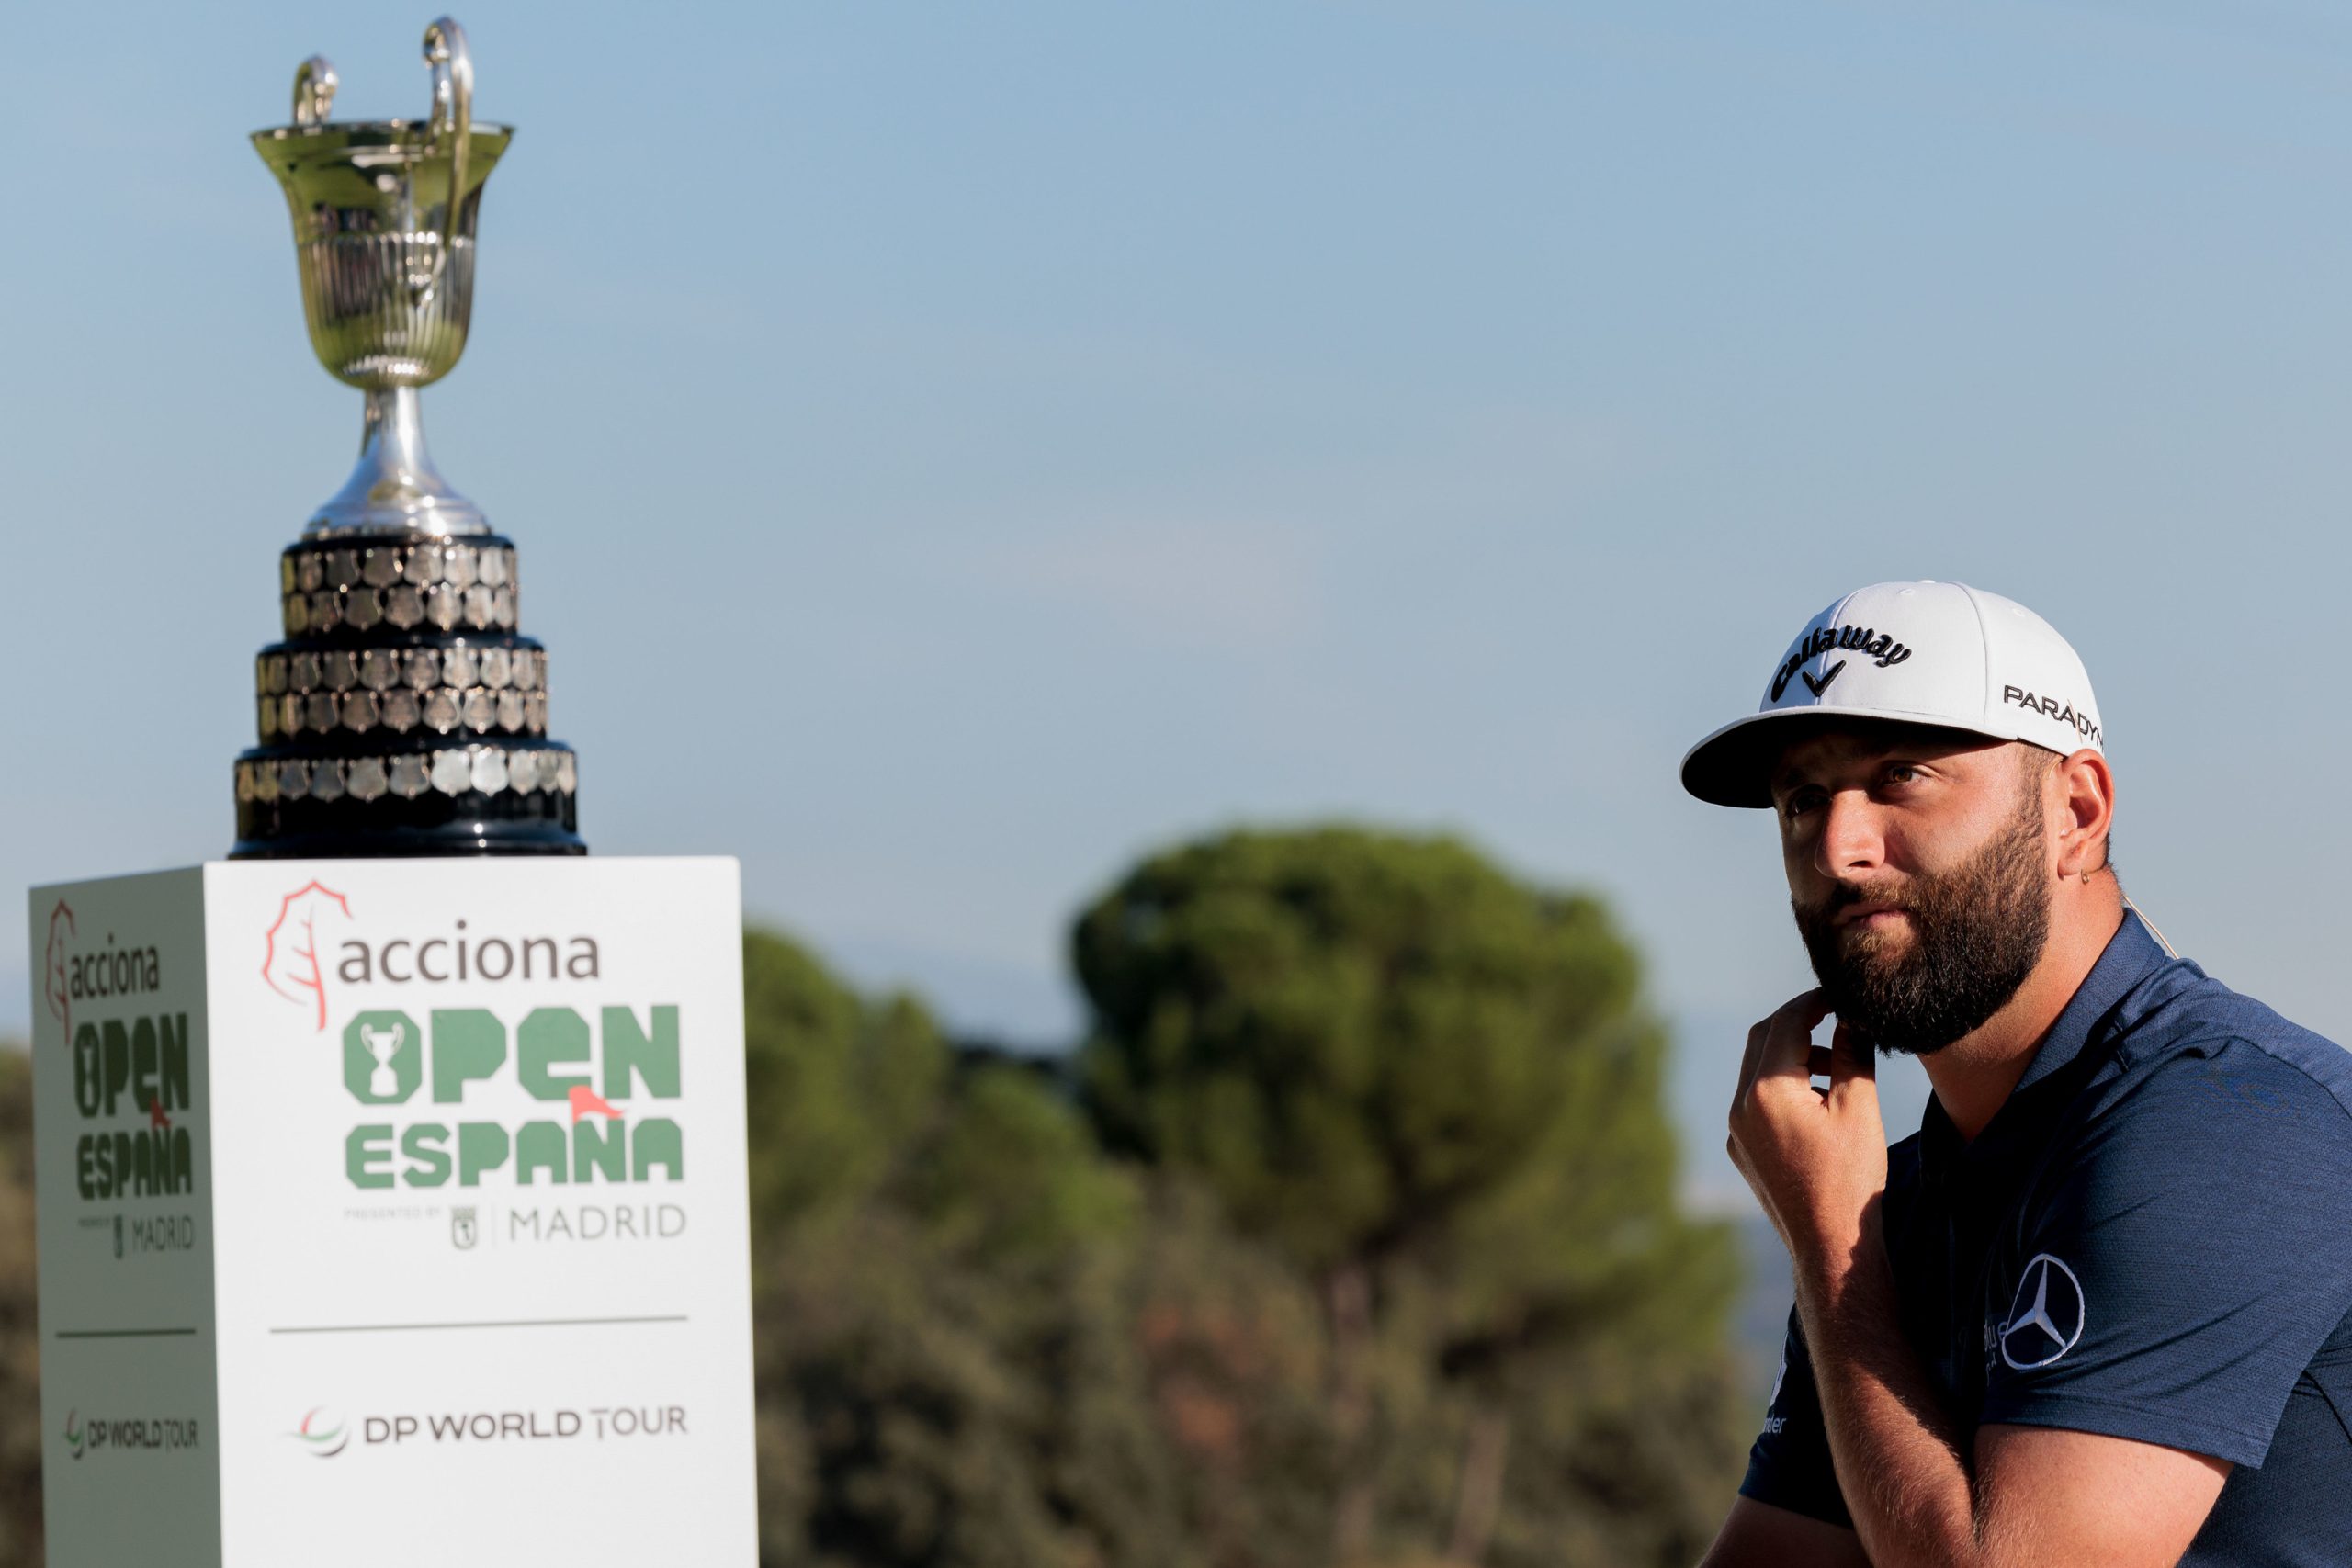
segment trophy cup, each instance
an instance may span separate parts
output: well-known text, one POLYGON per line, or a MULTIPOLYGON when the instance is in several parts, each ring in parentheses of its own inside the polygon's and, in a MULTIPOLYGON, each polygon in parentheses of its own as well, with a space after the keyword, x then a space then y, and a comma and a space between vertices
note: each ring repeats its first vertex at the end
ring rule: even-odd
POLYGON ((404 1025, 395 1022, 390 1028, 379 1029, 362 1024, 357 1030, 362 1044, 375 1065, 370 1068, 369 1093, 389 1101, 397 1097, 400 1091, 398 1074, 392 1060, 404 1040, 404 1025))
POLYGON ((462 854, 578 854, 576 754, 547 737, 547 652, 517 631, 516 550, 433 466, 423 437, 418 392, 456 367, 469 328, 481 186, 512 140, 512 129, 471 120, 472 67, 463 28, 446 17, 427 27, 423 51, 432 73, 432 109, 426 121, 328 122, 337 77, 322 56, 304 62, 294 77, 294 123, 255 133, 251 140, 288 195, 311 344, 329 373, 366 393, 361 456, 350 477, 279 558, 284 639, 264 649, 255 663, 259 745, 241 753, 235 767, 238 836, 231 859, 462 854))

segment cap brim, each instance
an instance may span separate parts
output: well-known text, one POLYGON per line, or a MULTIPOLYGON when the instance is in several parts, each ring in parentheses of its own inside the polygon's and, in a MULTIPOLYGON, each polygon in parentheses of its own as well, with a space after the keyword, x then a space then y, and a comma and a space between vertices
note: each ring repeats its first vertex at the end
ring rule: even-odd
POLYGON ((1680 782, 1689 794, 1708 804, 1744 808, 1769 808, 1772 804, 1770 786, 1772 768, 1786 747, 1807 728, 1850 728, 1876 723, 1917 727, 2006 741, 2023 739, 2012 733, 1956 722, 1949 716, 1891 711, 1829 708, 1808 705, 1758 712, 1731 722, 1704 738, 1687 753, 1680 766, 1680 782))

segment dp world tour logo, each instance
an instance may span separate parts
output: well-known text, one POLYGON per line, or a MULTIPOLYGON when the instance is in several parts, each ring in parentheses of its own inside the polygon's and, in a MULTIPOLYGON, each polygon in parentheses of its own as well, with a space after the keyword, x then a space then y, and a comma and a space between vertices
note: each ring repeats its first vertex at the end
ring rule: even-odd
POLYGON ((42 987, 49 1009, 63 1026, 66 1039, 72 1041, 71 1006, 72 995, 69 982, 68 944, 76 934, 75 917, 68 905, 61 898, 51 915, 44 957, 42 987))
POLYGON ((78 1419, 78 1410, 70 1410, 64 1428, 64 1436, 72 1458, 77 1461, 84 1456, 86 1431, 78 1419))
POLYGON ((2068 1265, 2045 1252, 2030 1259, 2021 1276, 2008 1318, 1997 1330, 2001 1357, 2013 1370, 2030 1371, 2052 1365, 2074 1347, 2083 1334, 2087 1312, 2081 1284, 2068 1265))
POLYGON ((266 934, 266 949, 262 975, 270 988, 291 1002, 315 1009, 316 1028, 323 1032, 327 1020, 327 1001, 318 945, 320 919, 338 913, 346 920, 352 918, 346 897, 314 880, 284 897, 277 918, 266 934))
POLYGON ((300 1426, 288 1435, 300 1443, 312 1456, 323 1459, 334 1457, 344 1451, 348 1440, 348 1425, 342 1412, 332 1407, 315 1407, 305 1414, 300 1426))

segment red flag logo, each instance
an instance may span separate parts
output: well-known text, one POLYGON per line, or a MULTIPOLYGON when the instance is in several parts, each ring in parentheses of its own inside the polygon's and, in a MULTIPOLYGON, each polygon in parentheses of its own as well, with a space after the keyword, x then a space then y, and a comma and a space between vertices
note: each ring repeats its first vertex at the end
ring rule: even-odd
POLYGON ((572 1085, 569 1091, 569 1100, 572 1122, 575 1125, 584 1115, 592 1113, 601 1114, 610 1119, 619 1119, 624 1112, 614 1107, 584 1085, 572 1085))

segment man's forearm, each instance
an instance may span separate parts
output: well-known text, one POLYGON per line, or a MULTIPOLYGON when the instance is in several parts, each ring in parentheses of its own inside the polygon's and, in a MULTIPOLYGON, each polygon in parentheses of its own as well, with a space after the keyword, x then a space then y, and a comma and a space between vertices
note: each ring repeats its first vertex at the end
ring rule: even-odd
POLYGON ((1805 1250, 1797 1266, 1797 1305, 1813 1364, 1838 1482, 1861 1542, 1876 1568, 1979 1568, 1992 1560, 1980 1538, 1970 1469, 1953 1429, 1900 1325, 1892 1269, 1874 1213, 1853 1239, 1805 1250))

